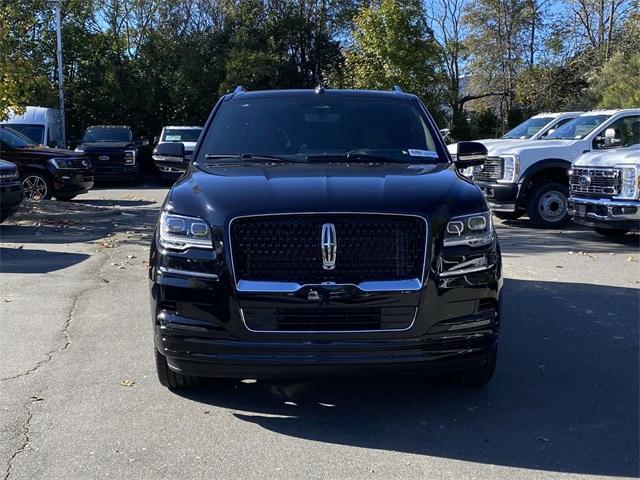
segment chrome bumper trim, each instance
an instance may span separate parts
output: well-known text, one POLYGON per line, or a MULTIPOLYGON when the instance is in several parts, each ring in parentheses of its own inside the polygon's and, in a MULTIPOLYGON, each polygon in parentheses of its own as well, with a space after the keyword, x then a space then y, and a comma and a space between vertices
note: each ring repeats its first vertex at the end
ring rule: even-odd
POLYGON ((490 270, 495 267, 492 263, 491 265, 467 268, 465 269, 451 270, 438 274, 442 278, 446 278, 450 277, 466 275, 490 270))
POLYGON ((570 197, 568 201, 569 210, 568 211, 569 215, 590 219, 607 221, 628 220, 640 220, 640 201, 603 199, 589 199, 574 197, 570 197), (573 205, 573 204, 590 205, 594 205, 607 208, 607 215, 601 215, 591 212, 587 212, 586 215, 579 215, 573 205), (631 214, 616 214, 612 211, 614 207, 634 207, 637 209, 635 213, 631 214))
POLYGON ((309 284, 301 284, 294 282, 279 282, 261 281, 239 280, 237 284, 237 292, 279 293, 294 293, 305 287, 316 288, 327 287, 325 288, 355 287, 365 292, 384 292, 407 291, 415 291, 420 290, 422 286, 419 279, 415 278, 413 279, 390 281, 372 281, 362 282, 358 284, 343 284, 331 283, 309 284))
POLYGON ((216 274, 213 274, 184 270, 165 267, 159 267, 158 271, 161 274, 177 275, 184 276, 199 278, 210 280, 218 281, 220 277, 216 274))

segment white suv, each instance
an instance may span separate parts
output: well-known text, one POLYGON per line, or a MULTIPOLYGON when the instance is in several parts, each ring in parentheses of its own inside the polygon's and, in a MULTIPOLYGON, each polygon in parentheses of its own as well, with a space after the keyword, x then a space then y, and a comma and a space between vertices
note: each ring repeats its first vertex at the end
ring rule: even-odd
POLYGON ((625 144, 635 125, 640 119, 640 109, 604 110, 585 113, 566 123, 544 139, 536 142, 524 141, 496 146, 490 149, 486 163, 474 169, 473 180, 482 188, 493 211, 498 218, 515 219, 526 213, 536 226, 552 227, 562 225, 568 218, 567 200, 569 195, 569 171, 573 162, 583 153, 615 148, 625 144))

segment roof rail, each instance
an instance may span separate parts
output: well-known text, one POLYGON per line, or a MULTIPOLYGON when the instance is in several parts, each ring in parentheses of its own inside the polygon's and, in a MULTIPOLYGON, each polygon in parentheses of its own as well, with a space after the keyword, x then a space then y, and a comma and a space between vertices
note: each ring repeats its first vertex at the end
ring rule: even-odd
POLYGON ((241 85, 237 85, 233 92, 235 94, 247 91, 245 87, 241 85))
POLYGON ((399 93, 405 93, 399 85, 395 85, 390 89, 394 92, 399 93))

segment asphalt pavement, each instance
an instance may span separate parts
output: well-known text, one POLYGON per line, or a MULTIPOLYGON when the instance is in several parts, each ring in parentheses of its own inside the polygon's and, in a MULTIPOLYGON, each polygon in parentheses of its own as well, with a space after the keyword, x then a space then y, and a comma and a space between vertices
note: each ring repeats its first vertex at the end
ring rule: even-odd
POLYGON ((160 386, 155 376, 147 274, 148 242, 166 187, 98 189, 73 201, 26 206, 23 212, 0 227, 0 479, 71 479, 328 478, 529 479, 637 477, 639 473, 639 381, 640 253, 637 235, 613 242, 575 224, 558 231, 530 229, 525 221, 497 223, 503 253, 505 280, 503 321, 497 371, 492 383, 482 389, 469 389, 440 380, 415 377, 294 381, 211 380, 191 392, 173 393, 160 386))

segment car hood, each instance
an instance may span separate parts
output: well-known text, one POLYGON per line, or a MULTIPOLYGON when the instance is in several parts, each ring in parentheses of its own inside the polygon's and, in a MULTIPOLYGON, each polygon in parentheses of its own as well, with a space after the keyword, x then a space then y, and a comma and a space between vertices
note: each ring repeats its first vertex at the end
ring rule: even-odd
POLYGON ((625 148, 607 150, 603 150, 591 152, 581 155, 574 164, 575 166, 590 167, 596 167, 600 166, 609 167, 621 164, 640 164, 640 144, 625 148))
MULTIPOLYGON (((494 155, 494 150, 498 148, 505 148, 520 144, 526 142, 527 144, 531 140, 521 139, 482 139, 480 140, 473 140, 482 144, 487 148, 489 157, 490 156, 494 155)), ((446 145, 450 154, 454 155, 457 154, 457 149, 458 143, 446 145)))
POLYGON ((20 152, 20 157, 30 157, 39 159, 62 158, 87 158, 83 155, 69 150, 59 149, 33 145, 29 147, 15 150, 16 153, 20 152))
POLYGON ((574 153, 571 147, 576 144, 577 140, 539 140, 535 141, 525 140, 515 142, 502 145, 497 145, 491 149, 490 154, 496 156, 504 154, 516 154, 524 157, 529 156, 537 158, 555 158, 566 159, 570 161, 573 159, 574 153))
POLYGON ((78 147, 88 153, 93 152, 112 152, 121 151, 130 148, 135 148, 135 144, 132 142, 85 142, 78 145, 78 147))
POLYGON ((215 225, 225 225, 232 217, 244 215, 296 212, 389 212, 423 215, 435 223, 444 222, 453 216, 487 210, 486 202, 479 188, 462 176, 449 164, 425 165, 409 165, 387 164, 377 166, 365 165, 301 164, 265 165, 247 164, 199 166, 192 164, 186 174, 174 185, 165 202, 164 208, 179 214, 203 217, 215 225))
POLYGON ((14 170, 16 169, 16 165, 13 163, 0 159, 0 170, 14 170))

